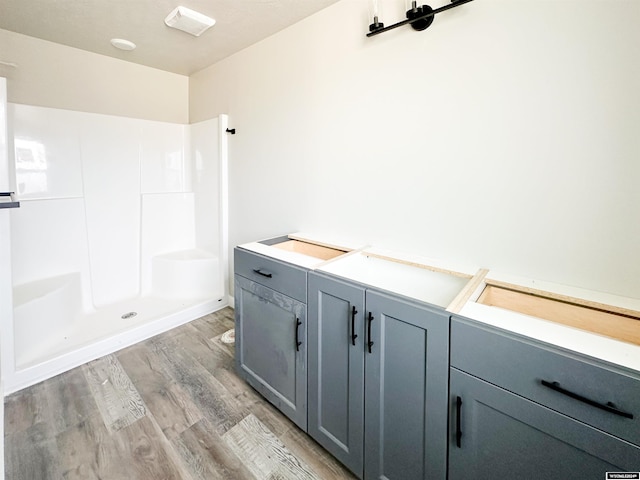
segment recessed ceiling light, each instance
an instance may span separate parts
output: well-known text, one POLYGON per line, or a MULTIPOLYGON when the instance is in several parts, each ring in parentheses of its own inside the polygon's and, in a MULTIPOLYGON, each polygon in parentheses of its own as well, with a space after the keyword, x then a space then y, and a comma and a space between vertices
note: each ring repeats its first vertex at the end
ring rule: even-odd
POLYGON ((215 20, 205 15, 182 6, 179 6, 170 13, 165 19, 165 24, 170 27, 178 29, 195 36, 199 36, 209 28, 215 24, 215 20))
POLYGON ((123 39, 113 38, 115 39, 111 39, 111 44, 115 47, 121 50, 128 51, 135 50, 136 46, 133 42, 123 39))

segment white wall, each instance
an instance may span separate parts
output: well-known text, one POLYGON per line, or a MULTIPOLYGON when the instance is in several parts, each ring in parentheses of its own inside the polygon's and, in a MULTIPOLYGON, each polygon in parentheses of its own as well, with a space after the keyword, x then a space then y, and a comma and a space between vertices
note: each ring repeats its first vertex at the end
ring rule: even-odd
POLYGON ((146 119, 178 123, 188 123, 188 77, 167 72, 58 44, 0 29, 0 61, 17 64, 16 68, 0 65, 0 75, 8 78, 8 101, 14 103, 146 119))
MULTIPOLYGON (((230 245, 297 230, 311 230, 353 236, 379 245, 439 257, 560 283, 640 297, 640 140, 640 58, 636 52, 640 41, 640 3, 623 0, 479 0, 439 15, 428 31, 416 32, 407 27, 366 39, 368 3, 364 0, 343 0, 315 15, 190 77, 190 116, 193 123, 226 112, 238 134, 229 138, 230 245)), ((402 18, 402 2, 383 2, 383 21, 389 24, 402 18)))

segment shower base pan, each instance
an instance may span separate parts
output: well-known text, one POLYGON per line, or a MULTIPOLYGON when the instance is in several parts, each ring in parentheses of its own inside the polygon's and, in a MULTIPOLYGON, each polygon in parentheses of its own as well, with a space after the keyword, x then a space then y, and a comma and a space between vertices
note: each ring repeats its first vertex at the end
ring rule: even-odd
POLYGON ((153 295, 137 297, 87 312, 82 310, 78 300, 79 279, 72 274, 49 279, 42 285, 30 285, 32 298, 25 298, 26 292, 17 291, 14 297, 14 327, 15 371, 5 374, 5 394, 11 393, 80 365, 178 326, 225 307, 228 303, 223 295, 185 299, 173 299, 153 295), (38 286, 46 289, 37 291, 38 286))

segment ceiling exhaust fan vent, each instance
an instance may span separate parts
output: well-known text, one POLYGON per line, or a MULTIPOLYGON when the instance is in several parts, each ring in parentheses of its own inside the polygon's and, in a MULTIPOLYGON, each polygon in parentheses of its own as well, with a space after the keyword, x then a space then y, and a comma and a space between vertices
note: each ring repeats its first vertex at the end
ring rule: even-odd
POLYGON ((165 24, 170 27, 178 29, 197 37, 203 33, 209 28, 215 24, 215 20, 205 15, 182 6, 177 6, 165 19, 165 24))

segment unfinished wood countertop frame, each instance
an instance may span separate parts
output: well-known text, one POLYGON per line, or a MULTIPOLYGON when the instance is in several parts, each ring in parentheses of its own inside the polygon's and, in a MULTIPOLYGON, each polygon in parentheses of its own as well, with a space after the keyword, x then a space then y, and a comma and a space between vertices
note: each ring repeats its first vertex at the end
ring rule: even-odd
POLYGON ((534 280, 483 269, 475 270, 410 254, 404 254, 305 233, 288 234, 289 240, 280 245, 268 246, 256 242, 241 246, 266 255, 277 252, 274 257, 313 269, 320 268, 358 254, 467 279, 468 281, 446 308, 447 311, 570 350, 633 369, 640 373, 640 299, 626 297, 534 280))
POLYGON ((476 284, 475 289, 460 308, 454 311, 462 316, 570 350, 632 369, 640 373, 640 300, 626 297, 518 277, 490 271, 476 284))

